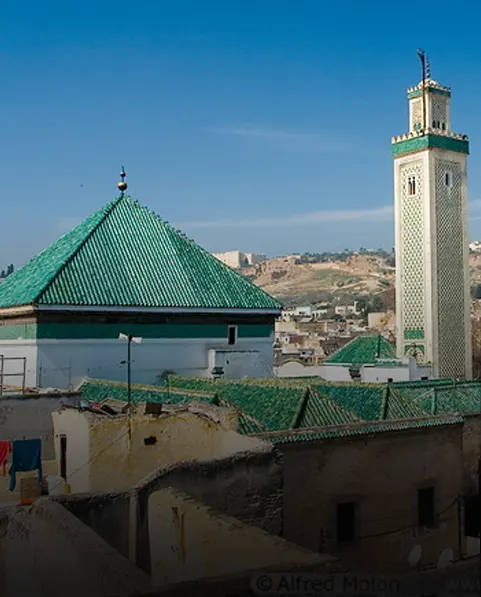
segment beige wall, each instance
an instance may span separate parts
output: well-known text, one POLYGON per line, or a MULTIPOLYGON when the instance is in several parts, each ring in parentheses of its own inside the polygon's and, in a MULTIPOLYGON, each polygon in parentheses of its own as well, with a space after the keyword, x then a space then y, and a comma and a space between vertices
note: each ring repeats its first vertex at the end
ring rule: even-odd
MULTIPOLYGON (((156 416, 137 415, 132 417, 132 434, 129 440, 129 425, 127 416, 110 417, 79 411, 75 409, 65 409, 53 414, 57 447, 60 434, 66 434, 68 460, 67 481, 74 492, 120 491, 129 489, 147 475, 158 468, 198 458, 223 457, 239 451, 253 449, 262 443, 258 440, 240 435, 231 429, 235 416, 232 412, 205 405, 201 405, 203 415, 187 410, 156 416), (154 445, 144 445, 144 439, 153 435, 157 440, 154 445)), ((143 413, 143 405, 138 410, 143 413)))
POLYGON ((204 578, 233 575, 237 573, 277 566, 287 569, 291 566, 325 564, 335 561, 332 557, 325 555, 321 556, 298 547, 254 527, 247 526, 235 519, 220 515, 176 490, 164 489, 151 494, 149 501, 149 528, 152 582, 156 586, 204 578))
POLYGON ((448 547, 458 553, 458 516, 456 504, 451 505, 463 488, 462 425, 451 425, 413 431, 384 433, 368 437, 281 446, 284 458, 284 538, 314 550, 325 551, 337 556, 348 565, 369 571, 403 570, 408 568, 408 556, 413 546, 420 544, 423 549, 422 564, 435 564, 443 550, 448 547), (417 488, 431 485, 435 486, 436 512, 447 510, 441 517, 439 528, 428 532, 417 528, 417 488), (356 501, 357 541, 341 546, 336 539, 336 507, 338 502, 356 501))

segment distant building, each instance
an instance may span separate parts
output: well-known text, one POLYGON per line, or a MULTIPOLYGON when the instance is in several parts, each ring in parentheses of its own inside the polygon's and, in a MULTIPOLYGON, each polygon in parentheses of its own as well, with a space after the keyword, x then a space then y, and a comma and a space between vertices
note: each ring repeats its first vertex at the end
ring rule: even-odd
POLYGON ((481 251, 481 241, 474 241, 469 243, 469 250, 475 253, 480 253, 481 251))
POLYGON ((215 257, 233 269, 238 269, 263 262, 267 259, 266 255, 255 253, 243 253, 237 250, 221 253, 214 253, 215 257))
MULTIPOLYGON (((121 196, 91 216, 23 267, 7 277, 0 286, 0 353, 6 374, 8 367, 20 369, 14 358, 25 359, 26 385, 32 387, 74 388, 85 376, 122 381, 127 378, 127 335, 142 339, 131 348, 132 382, 153 383, 165 370, 210 377, 214 368, 227 377, 272 376, 274 322, 281 312, 281 304, 241 275, 227 267, 129 196, 121 196)), ((15 386, 13 377, 3 381, 15 386)))

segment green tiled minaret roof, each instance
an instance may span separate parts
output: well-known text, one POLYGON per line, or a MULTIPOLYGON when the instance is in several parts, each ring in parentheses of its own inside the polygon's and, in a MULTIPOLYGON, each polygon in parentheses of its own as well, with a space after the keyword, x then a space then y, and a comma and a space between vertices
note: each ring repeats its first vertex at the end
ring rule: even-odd
POLYGON ((87 307, 134 307, 153 308, 274 310, 278 311, 282 308, 279 302, 165 222, 152 211, 142 206, 128 196, 121 196, 99 210, 7 278, 0 286, 0 307, 39 305, 87 307))

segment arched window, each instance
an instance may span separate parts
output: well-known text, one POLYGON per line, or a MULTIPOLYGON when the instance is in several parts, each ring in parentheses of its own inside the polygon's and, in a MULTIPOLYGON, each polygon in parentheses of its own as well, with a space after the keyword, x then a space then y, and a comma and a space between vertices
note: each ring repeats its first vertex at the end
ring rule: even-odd
POLYGON ((409 177, 408 178, 408 195, 412 196, 416 194, 416 180, 415 176, 411 176, 409 177))

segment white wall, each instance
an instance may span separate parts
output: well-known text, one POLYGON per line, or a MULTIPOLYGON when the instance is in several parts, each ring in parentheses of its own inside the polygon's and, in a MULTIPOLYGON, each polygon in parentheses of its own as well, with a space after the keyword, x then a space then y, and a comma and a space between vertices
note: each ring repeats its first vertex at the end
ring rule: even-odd
MULTIPOLYGON (((37 373, 37 348, 35 340, 0 340, 0 354, 6 358, 11 357, 26 357, 26 378, 25 383, 26 387, 36 387, 37 383, 36 375, 37 373)), ((4 385, 22 386, 23 361, 12 361, 4 360, 5 373, 19 373, 19 375, 4 377, 4 385)))
POLYGON ((326 380, 331 381, 352 381, 347 367, 330 365, 308 365, 306 366, 301 363, 294 361, 292 361, 275 368, 274 373, 276 377, 313 377, 311 376, 321 377, 326 380))
MULTIPOLYGON (((67 388, 71 385, 74 389, 85 377, 106 379, 116 381, 125 381, 127 376, 126 364, 120 364, 127 359, 127 342, 116 340, 42 340, 38 341, 39 367, 39 383, 43 387, 67 388)), ((180 375, 195 376, 209 376, 208 350, 213 349, 224 349, 228 347, 225 339, 144 339, 141 344, 132 344, 131 359, 132 383, 155 383, 156 377, 166 370, 171 370, 180 375)), ((274 335, 269 338, 240 338, 232 348, 239 350, 258 350, 263 370, 272 369, 274 335)), ((258 376, 258 366, 254 368, 246 368, 244 375, 251 376, 258 376)))
POLYGON ((367 383, 385 383, 390 380, 394 382, 406 381, 410 381, 410 372, 408 366, 402 367, 386 367, 364 366, 361 369, 361 381, 367 383))

